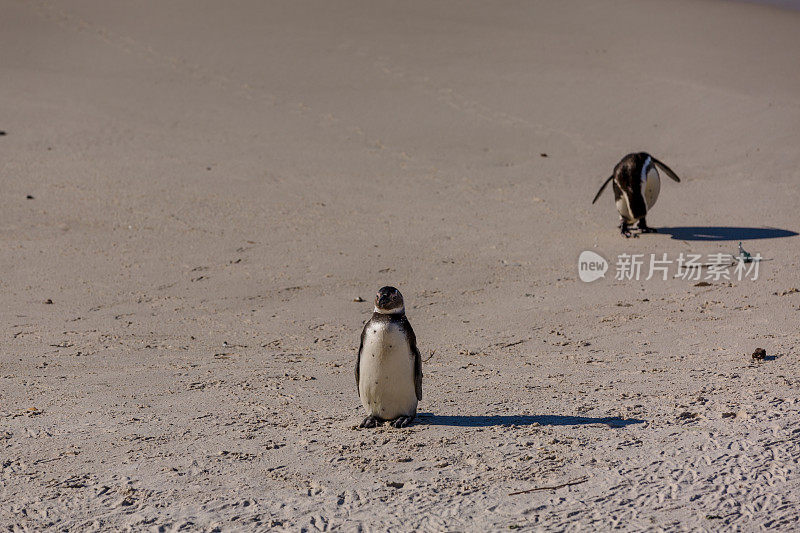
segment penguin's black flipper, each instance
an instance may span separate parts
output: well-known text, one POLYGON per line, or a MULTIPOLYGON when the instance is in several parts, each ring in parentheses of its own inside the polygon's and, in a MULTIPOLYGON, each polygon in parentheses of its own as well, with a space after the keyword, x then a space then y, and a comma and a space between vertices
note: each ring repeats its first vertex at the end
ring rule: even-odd
POLYGON ((414 331, 404 314, 403 316, 403 328, 406 332, 408 338, 411 351, 414 356, 414 375, 415 391, 418 401, 422 401, 422 365, 421 356, 416 343, 416 339, 414 331))
POLYGON ((358 351, 355 367, 355 377, 357 392, 360 397, 360 359, 363 348, 364 343, 364 339, 367 327, 366 323, 361 335, 360 344, 358 351))
POLYGON ((664 172, 672 179, 677 182, 681 181, 679 177, 666 165, 662 162, 655 158, 656 157, 651 156, 653 162, 664 172))
POLYGON ((415 357, 414 368, 415 386, 415 390, 418 401, 422 401, 422 372, 421 357, 419 352, 415 344, 413 347, 415 357))
POLYGON ((594 204, 600 196, 603 191, 608 184, 613 178, 614 176, 612 175, 605 181, 597 193, 592 202, 592 204, 594 204))

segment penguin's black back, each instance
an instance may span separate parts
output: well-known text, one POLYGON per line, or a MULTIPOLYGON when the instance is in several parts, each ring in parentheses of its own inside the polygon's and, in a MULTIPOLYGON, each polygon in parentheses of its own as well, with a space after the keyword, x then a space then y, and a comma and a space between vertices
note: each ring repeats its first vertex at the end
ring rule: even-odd
POLYGON ((628 199, 632 216, 637 219, 645 216, 647 211, 646 205, 642 190, 642 170, 650 155, 644 152, 631 153, 622 158, 619 163, 615 166, 613 174, 613 188, 615 195, 615 199, 619 199, 624 194, 628 199))

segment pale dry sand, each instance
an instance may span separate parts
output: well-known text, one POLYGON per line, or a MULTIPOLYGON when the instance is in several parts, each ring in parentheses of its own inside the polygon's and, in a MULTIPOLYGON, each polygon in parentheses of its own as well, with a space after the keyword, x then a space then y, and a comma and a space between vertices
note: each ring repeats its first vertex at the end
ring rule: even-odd
POLYGON ((721 1, 465 2, 203 2, 1 1, 0 10, 0 174, 0 351, 0 526, 10 529, 373 530, 748 530, 800 528, 799 293, 798 237, 777 237, 800 229, 800 13, 759 5, 721 1), (421 416, 409 430, 355 430, 362 414, 351 373, 360 330, 376 288, 391 283, 402 289, 426 362, 421 416), (741 234, 749 251, 767 257, 757 281, 717 282, 703 288, 682 279, 583 283, 576 278, 578 253, 732 253, 741 234), (666 231, 629 240, 619 238, 610 191, 594 207, 589 202, 620 156, 635 150, 652 151, 684 178, 681 184, 666 181, 649 223, 666 231), (516 491, 585 479, 580 485, 509 496, 516 491), (756 365, 749 356, 757 346, 776 357, 756 365))

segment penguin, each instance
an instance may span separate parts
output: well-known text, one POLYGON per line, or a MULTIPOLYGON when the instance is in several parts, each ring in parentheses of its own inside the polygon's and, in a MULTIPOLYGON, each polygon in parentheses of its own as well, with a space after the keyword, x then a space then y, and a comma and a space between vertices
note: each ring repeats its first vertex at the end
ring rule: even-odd
POLYGON ((612 174, 603 184, 591 203, 595 203, 609 182, 612 182, 616 206, 620 216, 620 233, 627 238, 632 236, 630 226, 638 222, 637 226, 641 233, 657 232, 657 230, 648 226, 646 222, 646 214, 654 205, 658 197, 660 189, 660 177, 656 166, 675 181, 680 183, 680 178, 666 165, 648 153, 640 152, 626 155, 615 167, 612 174))
POLYGON ((405 314, 404 301, 399 289, 386 285, 377 292, 373 314, 364 326, 355 367, 355 376, 358 394, 368 415, 359 426, 370 428, 389 420, 396 429, 408 426, 416 416, 417 404, 422 398, 422 363, 414 332, 405 314))

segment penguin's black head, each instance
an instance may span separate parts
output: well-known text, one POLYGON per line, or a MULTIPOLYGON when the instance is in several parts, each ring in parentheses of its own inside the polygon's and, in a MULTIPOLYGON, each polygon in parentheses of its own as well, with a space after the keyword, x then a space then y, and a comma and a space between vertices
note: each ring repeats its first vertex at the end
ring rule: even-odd
POLYGON ((375 300, 375 312, 386 314, 399 314, 404 313, 404 303, 402 295, 397 288, 389 286, 382 287, 377 293, 375 300))

